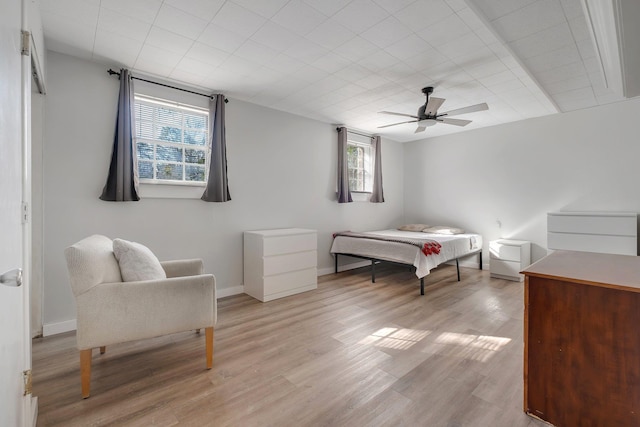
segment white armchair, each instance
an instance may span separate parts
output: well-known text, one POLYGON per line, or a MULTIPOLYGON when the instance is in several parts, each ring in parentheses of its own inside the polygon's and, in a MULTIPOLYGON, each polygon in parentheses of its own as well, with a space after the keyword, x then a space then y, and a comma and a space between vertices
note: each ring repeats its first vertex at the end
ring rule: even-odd
POLYGON ((206 367, 211 370, 213 358, 213 338, 217 315, 215 277, 211 274, 203 274, 203 262, 198 259, 160 262, 166 274, 167 279, 123 282, 118 261, 114 255, 112 240, 105 236, 93 235, 67 248, 65 252, 71 287, 76 300, 77 310, 77 346, 80 352, 82 395, 86 399, 90 394, 90 384, 92 349, 100 347, 100 353, 104 353, 107 345, 148 338, 191 330, 205 328, 206 367))

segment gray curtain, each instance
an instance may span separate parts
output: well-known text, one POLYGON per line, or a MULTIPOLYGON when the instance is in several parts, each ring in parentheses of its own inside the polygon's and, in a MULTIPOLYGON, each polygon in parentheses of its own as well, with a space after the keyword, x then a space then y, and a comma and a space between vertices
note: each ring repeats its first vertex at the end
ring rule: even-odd
POLYGON ((384 203, 383 186, 382 175, 381 152, 381 140, 380 136, 376 136, 372 138, 372 143, 374 146, 374 165, 373 186, 372 193, 370 198, 370 202, 375 203, 384 203))
POLYGON ((106 201, 138 201, 138 181, 137 152, 134 141, 135 128, 133 107, 134 95, 132 79, 128 70, 120 69, 120 87, 116 125, 111 162, 107 179, 100 199, 106 201))
POLYGON ((347 129, 344 127, 338 127, 338 154, 337 177, 337 191, 338 203, 347 203, 353 201, 349 187, 348 167, 347 150, 347 129))
POLYGON ((201 199, 208 202, 226 202, 231 200, 228 187, 227 168, 226 146, 225 125, 225 98, 223 94, 219 94, 210 100, 209 115, 210 165, 208 178, 206 188, 201 199))

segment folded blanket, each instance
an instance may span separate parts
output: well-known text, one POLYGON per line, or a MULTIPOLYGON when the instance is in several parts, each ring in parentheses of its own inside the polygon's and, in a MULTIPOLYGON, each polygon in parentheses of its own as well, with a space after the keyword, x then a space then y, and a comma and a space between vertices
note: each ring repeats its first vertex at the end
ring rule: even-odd
POLYGON ((341 236, 358 238, 362 238, 407 244, 417 246, 422 252, 426 256, 433 254, 440 254, 441 245, 437 241, 429 239, 416 239, 396 237, 390 237, 373 234, 362 233, 358 233, 347 231, 333 233, 333 237, 341 236))

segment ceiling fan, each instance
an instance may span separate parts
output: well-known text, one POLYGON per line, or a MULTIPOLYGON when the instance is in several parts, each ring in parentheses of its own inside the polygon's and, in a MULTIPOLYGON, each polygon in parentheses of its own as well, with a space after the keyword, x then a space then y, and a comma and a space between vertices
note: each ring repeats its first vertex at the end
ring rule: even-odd
POLYGON ((447 118, 450 116, 465 114, 479 111, 488 110, 488 105, 484 103, 474 105, 452 110, 442 113, 438 113, 438 109, 446 100, 441 98, 429 97, 434 88, 431 85, 422 89, 422 93, 426 95, 426 102, 418 110, 417 115, 413 115, 401 113, 385 111, 379 113, 413 118, 412 120, 381 126, 377 128, 384 128, 409 123, 418 123, 418 126, 414 133, 422 132, 428 127, 437 123, 441 123, 459 126, 465 126, 472 122, 469 120, 447 118))

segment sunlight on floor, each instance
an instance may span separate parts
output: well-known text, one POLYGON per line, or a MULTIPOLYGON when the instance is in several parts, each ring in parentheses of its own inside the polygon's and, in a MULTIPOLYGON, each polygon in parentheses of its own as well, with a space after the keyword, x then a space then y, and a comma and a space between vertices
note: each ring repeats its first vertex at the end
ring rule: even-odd
POLYGON ((431 331, 417 330, 398 328, 382 328, 359 342, 361 344, 373 344, 374 346, 387 348, 404 350, 411 347, 431 333, 431 331))
POLYGON ((511 342, 510 338, 446 332, 436 337, 435 343, 444 345, 442 351, 438 351, 439 354, 444 353, 479 361, 485 362, 499 351, 506 345, 511 342))

